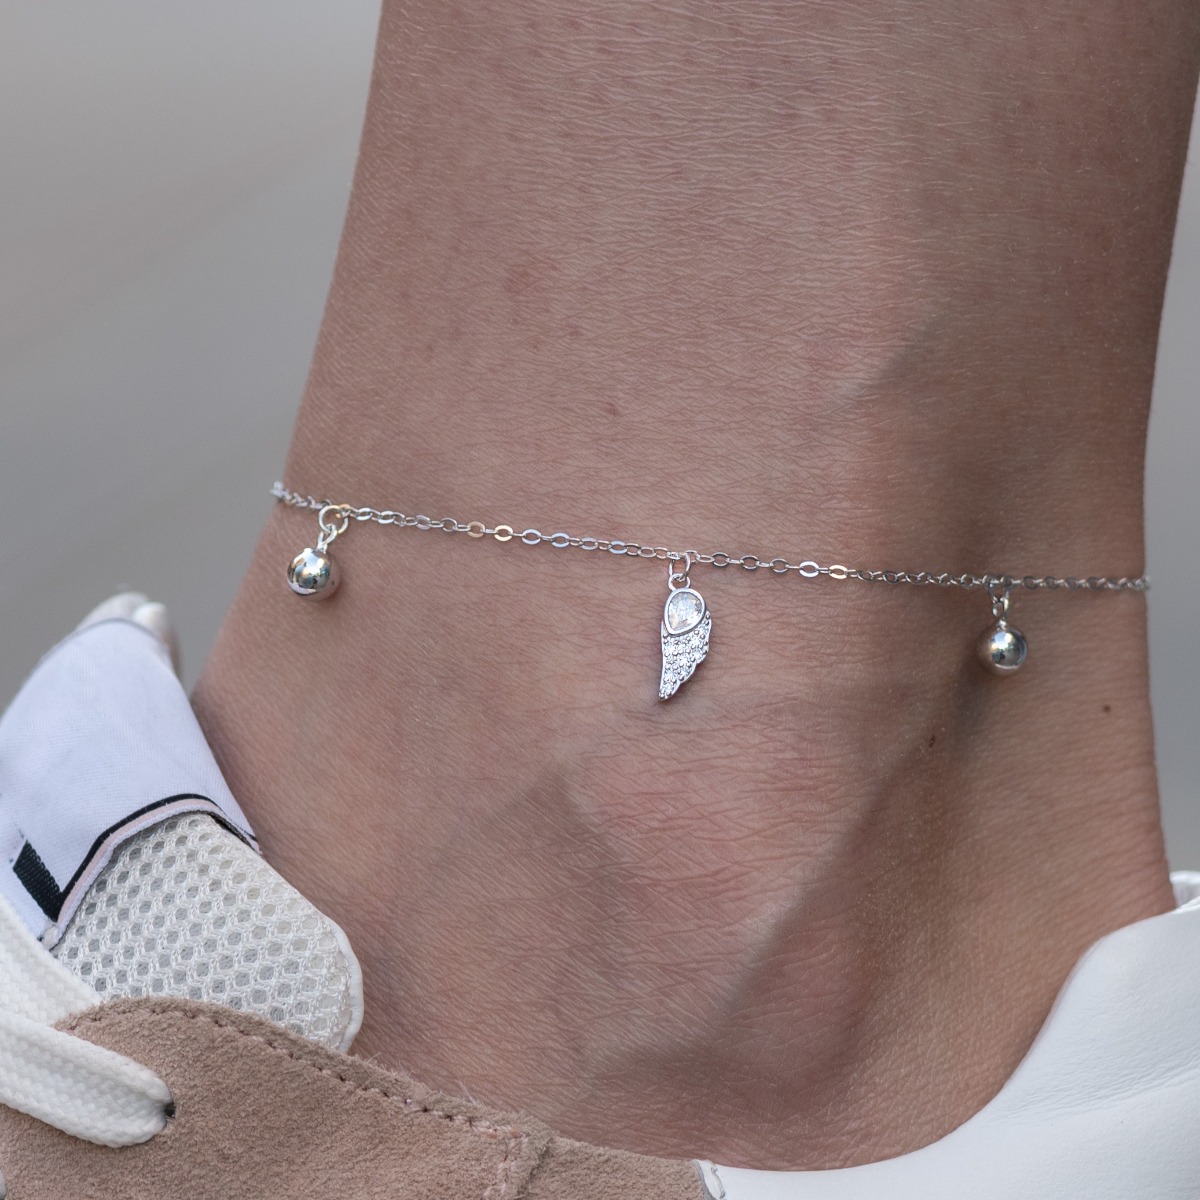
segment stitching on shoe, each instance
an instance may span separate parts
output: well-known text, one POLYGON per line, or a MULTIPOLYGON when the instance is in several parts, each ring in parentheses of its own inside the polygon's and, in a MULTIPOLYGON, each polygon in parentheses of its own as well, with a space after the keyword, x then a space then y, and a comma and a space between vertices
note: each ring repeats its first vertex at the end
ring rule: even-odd
MULTIPOLYGON (((142 1005, 140 1011, 149 1011, 156 1015, 204 1021, 218 1028, 229 1030, 242 1037, 259 1042, 271 1050, 317 1073, 329 1075, 359 1092, 374 1093, 402 1104, 408 1112, 418 1115, 427 1115, 442 1119, 491 1140, 502 1137, 507 1143, 493 1183, 484 1190, 481 1200, 504 1200, 519 1153, 525 1149, 529 1140, 528 1133, 515 1126, 502 1126, 492 1122, 447 1111, 419 1103, 416 1099, 377 1085, 363 1084, 349 1078, 330 1067, 322 1066, 265 1036, 240 1029, 231 1022, 223 1021, 208 1013, 187 1011, 176 1008, 142 1005)), ((102 1008, 78 1015, 71 1024, 76 1027, 86 1023, 102 1023, 110 1014, 102 1008)))
POLYGON ((484 1191, 482 1200, 502 1200, 507 1191, 518 1156, 518 1150, 522 1152, 526 1149, 529 1134, 514 1130, 507 1143, 504 1156, 498 1168, 495 1182, 484 1191))

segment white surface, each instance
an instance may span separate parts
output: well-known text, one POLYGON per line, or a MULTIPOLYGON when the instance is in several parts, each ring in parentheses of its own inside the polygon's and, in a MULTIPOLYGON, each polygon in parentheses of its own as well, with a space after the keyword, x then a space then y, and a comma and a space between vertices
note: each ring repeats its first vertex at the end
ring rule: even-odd
MULTIPOLYGON (((34 662, 98 597, 132 585, 168 602, 182 634, 185 676, 193 679, 244 568, 268 501, 265 489, 279 473, 327 287, 351 175, 373 44, 377 0, 217 0, 152 3, 148 0, 63 0, 37 5, 0 1, 0 495, 6 567, 0 574, 0 701, 11 695, 34 662)), ((1164 327, 1151 436, 1149 490, 1152 651, 1163 794, 1173 857, 1178 864, 1200 863, 1200 645, 1193 618, 1200 587, 1200 506, 1195 489, 1200 413, 1192 395, 1200 361, 1200 180, 1193 169, 1185 194, 1164 327)))
POLYGON ((170 620, 164 608, 135 593, 103 601, 81 626, 45 656, 0 722, 0 899, 87 989, 93 1002, 123 997, 181 997, 254 1013, 335 1050, 346 1050, 360 1028, 363 1012, 361 970, 344 934, 254 851, 245 817, 229 792, 169 660, 170 620), (28 842, 67 898, 48 914, 40 909, 11 868, 14 854, 28 842), (213 811, 245 833, 245 841, 212 818, 213 811))
POLYGON ((57 941, 52 925, 64 926, 110 859, 124 842, 170 816, 199 811, 218 814, 249 841, 254 841, 248 821, 226 785, 169 660, 168 648, 152 632, 128 619, 109 619, 75 631, 48 653, 0 720, 0 893, 22 914, 34 935, 57 941), (25 845, 35 852, 61 894, 48 913, 33 904, 13 865, 25 845))
POLYGON ((89 892, 53 952, 56 958, 98 993, 99 999, 167 996, 214 1003, 262 1017, 334 1050, 348 1050, 363 1016, 361 971, 343 933, 242 841, 207 816, 194 813, 164 821, 122 846, 89 892))
MULTIPOLYGON (((23 923, 0 895, 0 1103, 40 1119, 73 1136, 109 1146, 129 1145, 147 1140, 163 1128, 171 1095, 165 1083, 143 1066, 123 1056, 54 1028, 54 1023, 94 1005, 98 997, 55 962, 35 941, 23 923)), ((0 1198, 5 1194, 0 1176, 0 1198)))

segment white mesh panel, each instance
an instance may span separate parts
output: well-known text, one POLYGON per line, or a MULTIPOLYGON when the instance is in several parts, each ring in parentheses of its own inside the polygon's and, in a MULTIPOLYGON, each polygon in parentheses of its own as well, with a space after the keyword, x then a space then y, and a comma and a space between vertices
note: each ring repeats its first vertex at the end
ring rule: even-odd
POLYGON ((345 1049, 361 1017, 361 986, 357 964, 340 930, 296 891, 257 854, 208 815, 190 814, 168 819, 122 846, 96 881, 53 952, 61 962, 105 999, 162 995, 206 1001, 257 1014, 325 1045, 345 1049))

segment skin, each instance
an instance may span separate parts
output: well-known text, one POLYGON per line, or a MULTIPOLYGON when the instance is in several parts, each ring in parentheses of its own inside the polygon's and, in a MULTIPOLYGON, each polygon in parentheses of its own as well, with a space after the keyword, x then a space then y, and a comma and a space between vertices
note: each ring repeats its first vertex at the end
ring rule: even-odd
MULTIPOLYGON (((1011 615, 1030 640, 1031 661, 1015 679, 991 678, 972 659, 991 612, 980 594, 693 569, 715 617, 711 657, 672 702, 656 700, 663 564, 357 525, 333 545, 346 582, 326 605, 291 596, 283 567, 317 533, 314 515, 277 507, 194 696, 199 716, 272 862, 345 927, 366 969, 367 1019, 357 1050, 479 1099, 533 1112, 569 1135, 644 1151, 761 1166, 838 1166, 905 1152, 945 1134, 989 1099, 1026 1050, 1070 967, 1096 937, 1171 906, 1157 806, 1142 596, 1020 593, 1011 615)), ((292 487, 347 502, 668 545, 885 568, 1129 576, 1143 569, 1142 462, 1157 331, 1200 50, 1200 9, 1188 0, 876 4, 861 0, 604 0, 386 0, 362 149, 333 288, 284 476, 292 487)))

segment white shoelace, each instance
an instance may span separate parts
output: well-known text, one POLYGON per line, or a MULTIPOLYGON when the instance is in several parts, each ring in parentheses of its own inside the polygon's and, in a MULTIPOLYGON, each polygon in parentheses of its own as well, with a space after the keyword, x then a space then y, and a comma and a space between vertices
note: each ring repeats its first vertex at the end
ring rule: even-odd
MULTIPOLYGON (((145 1067, 124 1056, 54 1028, 56 1022, 100 1003, 100 997, 43 949, 4 898, 0 896, 0 1103, 29 1115, 75 1137, 114 1148, 146 1141, 162 1130, 170 1116, 171 1094, 165 1083, 145 1067)), ((0 1200, 6 1193, 0 1174, 0 1200)))

